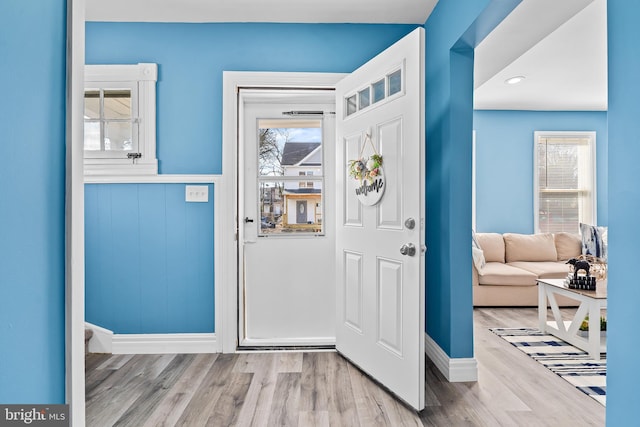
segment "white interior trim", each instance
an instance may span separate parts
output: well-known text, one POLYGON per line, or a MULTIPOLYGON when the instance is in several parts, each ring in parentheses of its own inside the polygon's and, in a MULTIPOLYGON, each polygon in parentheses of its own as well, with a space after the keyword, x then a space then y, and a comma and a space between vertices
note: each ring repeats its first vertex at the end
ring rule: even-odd
POLYGON ((112 331, 87 322, 85 322, 85 328, 90 330, 94 333, 89 341, 88 351, 92 353, 112 353, 113 335, 114 335, 112 331))
POLYGON ((243 346, 263 346, 267 347, 272 346, 278 347, 279 346, 291 347, 300 346, 335 346, 336 342, 335 337, 313 337, 309 338, 293 338, 271 339, 245 339, 241 342, 243 346))
POLYGON ((220 202, 229 208, 222 211, 220 221, 222 228, 219 235, 216 230, 216 254, 220 253, 222 274, 221 281, 216 280, 216 301, 221 302, 222 308, 216 303, 216 318, 219 313, 222 319, 216 319, 216 332, 221 345, 221 351, 227 353, 235 353, 238 342, 238 308, 237 211, 237 193, 238 187, 237 172, 238 108, 238 88, 243 87, 266 88, 334 88, 336 83, 343 78, 346 74, 334 73, 238 72, 224 71, 223 79, 223 174, 225 178, 224 197, 220 202))
POLYGON ((65 232, 66 240, 65 311, 65 361, 66 403, 70 405, 70 424, 75 427, 85 426, 85 376, 84 331, 84 232, 83 141, 84 137, 83 120, 85 43, 85 0, 67 0, 67 65, 66 114, 66 204, 65 232))
POLYGON ((188 334, 113 334, 112 351, 113 354, 181 354, 204 353, 216 353, 220 351, 215 333, 198 333, 188 334))
MULTIPOLYGON (((226 199, 226 193, 224 181, 221 175, 158 175, 160 176, 137 177, 133 180, 126 180, 127 177, 109 177, 116 180, 102 177, 94 182, 99 184, 108 183, 140 183, 144 184, 165 183, 192 184, 192 183, 213 184, 213 203, 214 211, 212 220, 214 221, 214 284, 214 308, 215 314, 214 327, 216 331, 222 326, 222 305, 223 271, 223 249, 220 237, 224 234, 222 226, 225 213, 229 209, 224 209, 221 201, 226 199)), ((112 351, 111 344, 105 344, 112 338, 96 339, 94 335, 90 342, 89 348, 91 352, 117 353, 117 351, 112 351)), ((85 322, 86 326, 93 330, 95 335, 102 336, 109 335, 114 336, 113 332, 95 325, 85 322)), ((190 344, 185 348, 193 350, 202 347, 204 353, 212 352, 209 338, 204 345, 200 347, 190 344)), ((172 337, 178 336, 174 334, 146 334, 142 337, 160 337, 166 335, 172 337)), ((143 338, 142 342, 158 342, 155 338, 143 338)), ((131 340, 119 341, 119 338, 114 338, 114 343, 119 342, 130 344, 131 340)), ((221 347, 216 344, 216 351, 222 351, 221 347)), ((189 336, 194 334, 180 334, 179 336, 189 336)), ((173 342, 171 337, 168 342, 173 342)), ((178 341, 179 344, 185 341, 178 341)))
POLYGON ((197 183, 208 184, 206 183, 219 184, 222 180, 222 176, 214 174, 161 174, 148 176, 141 175, 139 176, 135 175, 101 176, 85 176, 84 182, 87 184, 102 184, 125 183, 143 184, 170 183, 197 183))
POLYGON ((176 354, 199 353, 219 353, 219 348, 215 333, 192 333, 170 334, 115 334, 110 330, 86 322, 85 327, 93 331, 93 335, 89 342, 89 352, 96 353, 125 354, 176 354))
MULTIPOLYGON (((102 152, 97 153, 89 152, 89 157, 84 159, 85 175, 135 175, 146 174, 157 175, 158 171, 156 132, 157 125, 156 114, 156 88, 158 72, 156 63, 140 63, 136 64, 94 64, 85 66, 85 88, 96 86, 103 88, 117 86, 123 83, 132 87, 132 113, 139 122, 137 133, 137 151, 142 153, 142 157, 134 162, 125 158, 112 158, 113 154, 102 152)), ((123 153, 119 154, 124 157, 123 153)))
POLYGON ((476 382, 478 379, 478 367, 476 358, 450 358, 446 353, 430 336, 425 333, 425 353, 432 361, 449 382, 476 382))

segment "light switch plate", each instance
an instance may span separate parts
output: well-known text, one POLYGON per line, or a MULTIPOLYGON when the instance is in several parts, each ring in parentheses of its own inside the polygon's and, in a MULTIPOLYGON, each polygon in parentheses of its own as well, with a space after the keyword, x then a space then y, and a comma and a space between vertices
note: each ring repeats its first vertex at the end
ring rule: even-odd
POLYGON ((186 202, 208 202, 208 186, 204 185, 187 185, 185 188, 185 198, 186 202))

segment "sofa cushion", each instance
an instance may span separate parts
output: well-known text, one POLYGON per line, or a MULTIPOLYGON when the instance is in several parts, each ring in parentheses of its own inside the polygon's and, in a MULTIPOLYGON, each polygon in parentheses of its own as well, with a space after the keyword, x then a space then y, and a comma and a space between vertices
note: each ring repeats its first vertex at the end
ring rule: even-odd
POLYGON ((475 235, 482 251, 486 262, 498 262, 505 263, 505 246, 503 236, 497 233, 476 233, 475 235))
POLYGON ((506 264, 511 266, 531 272, 541 279, 549 279, 554 278, 561 279, 566 277, 569 272, 569 265, 564 262, 555 262, 551 261, 533 262, 520 261, 506 264))
POLYGON ((521 261, 557 261, 557 253, 552 233, 527 235, 512 233, 503 234, 505 246, 505 259, 507 263, 521 261))
POLYGON ((558 261, 562 260, 566 260, 579 257, 581 255, 582 247, 581 235, 569 233, 561 232, 554 234, 554 240, 557 253, 557 257, 558 261))
POLYGON ((532 286, 537 284, 537 275, 528 271, 498 262, 487 262, 484 268, 478 272, 478 277, 479 285, 495 285, 518 286, 532 286))

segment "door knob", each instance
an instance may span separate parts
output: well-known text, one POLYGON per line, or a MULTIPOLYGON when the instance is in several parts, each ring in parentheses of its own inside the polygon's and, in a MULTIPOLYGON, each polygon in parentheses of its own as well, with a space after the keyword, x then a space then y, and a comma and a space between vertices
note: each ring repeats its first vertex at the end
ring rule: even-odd
POLYGON ((406 244, 405 244, 400 248, 400 252, 402 255, 409 256, 414 256, 416 252, 416 248, 414 244, 410 243, 406 244))

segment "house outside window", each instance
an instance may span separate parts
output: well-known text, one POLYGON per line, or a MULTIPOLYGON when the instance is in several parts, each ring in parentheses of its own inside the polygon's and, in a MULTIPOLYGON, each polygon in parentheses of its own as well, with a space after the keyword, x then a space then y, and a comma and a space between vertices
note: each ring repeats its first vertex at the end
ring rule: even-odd
POLYGON ((85 65, 84 146, 85 176, 144 175, 157 175, 156 142, 156 97, 157 65, 152 63, 142 63, 133 65, 85 65))
POLYGON ((596 224, 596 184, 595 132, 545 132, 539 131, 534 134, 535 145, 534 166, 534 230, 539 233, 555 233, 562 232, 579 233, 579 223, 596 224))

